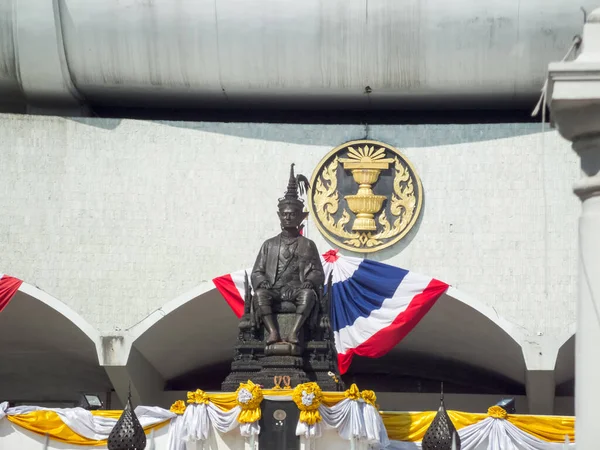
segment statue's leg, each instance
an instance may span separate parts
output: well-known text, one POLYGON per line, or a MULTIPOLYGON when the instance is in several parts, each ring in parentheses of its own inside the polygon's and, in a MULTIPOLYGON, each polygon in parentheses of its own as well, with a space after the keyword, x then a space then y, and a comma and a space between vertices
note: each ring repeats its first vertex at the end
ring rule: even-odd
POLYGON ((300 289, 296 297, 296 318, 288 340, 290 343, 297 344, 299 343, 299 334, 305 322, 309 316, 316 301, 316 295, 313 289, 300 289))
POLYGON ((266 344, 269 345, 280 341, 281 340, 275 324, 272 309, 273 296, 267 289, 258 289, 255 294, 258 306, 259 314, 264 325, 268 333, 266 344))

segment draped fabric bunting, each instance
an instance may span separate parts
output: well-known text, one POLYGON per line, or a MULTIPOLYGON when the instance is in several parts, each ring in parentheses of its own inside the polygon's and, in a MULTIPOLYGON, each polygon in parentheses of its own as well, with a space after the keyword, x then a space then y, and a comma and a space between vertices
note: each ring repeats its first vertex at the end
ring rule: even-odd
MULTIPOLYGON (((322 392, 317 396, 316 390, 307 383, 295 392, 283 389, 262 391, 261 395, 268 400, 300 402, 307 410, 318 410, 320 420, 299 420, 295 433, 307 440, 318 439, 326 428, 335 429, 341 439, 392 450, 417 449, 436 412, 378 412, 375 405, 376 398, 372 391, 359 391, 355 385, 343 393, 322 392)), ((182 401, 175 402, 170 411, 157 407, 139 406, 134 410, 146 432, 169 424, 168 445, 167 450, 186 450, 186 441, 206 441, 213 429, 220 433, 228 433, 239 427, 241 434, 249 439, 251 444, 260 430, 257 417, 255 422, 241 423, 238 418, 245 404, 246 394, 240 397, 239 392, 210 394, 199 390, 188 394, 188 406, 182 401)), ((492 407, 487 414, 475 414, 453 411, 447 411, 460 434, 463 450, 563 450, 565 436, 574 441, 574 417, 509 415, 492 407)), ((65 443, 86 446, 105 446, 108 435, 123 411, 89 411, 79 408, 59 409, 24 406, 8 408, 7 402, 0 404, 0 421, 4 418, 23 428, 65 443)), ((569 444, 569 448, 575 448, 575 444, 569 444)))
POLYGON ((0 312, 7 306, 14 295, 22 284, 22 280, 6 275, 0 273, 0 312))
MULTIPOLYGON (((449 286, 441 281, 393 266, 370 260, 340 255, 337 250, 330 250, 321 257, 327 280, 332 275, 332 294, 331 319, 338 358, 338 367, 341 375, 347 371, 354 355, 376 358, 383 356, 399 343, 417 324, 431 308, 449 286)), ((214 278, 213 283, 238 317, 242 316, 244 309, 244 281, 246 273, 250 278, 251 268, 214 278)))
MULTIPOLYGON (((47 435, 51 438, 65 443, 86 446, 106 446, 108 437, 123 411, 89 411, 82 408, 45 408, 34 406, 19 406, 8 408, 8 402, 0 403, 0 420, 5 417, 12 423, 30 431, 43 435, 47 435)), ((168 421, 176 417, 176 414, 162 408, 156 407, 139 406, 134 410, 146 433, 166 425, 168 421)))
MULTIPOLYGON (((513 424, 511 420, 488 416, 484 419, 457 430, 461 440, 461 450, 558 450, 575 449, 576 445, 570 439, 567 445, 564 440, 564 434, 560 442, 549 442, 526 432, 513 424)), ((421 448, 421 441, 409 441, 391 440, 388 450, 412 450, 421 448)), ((557 432, 553 430, 548 433, 553 436, 557 432)), ((569 432, 567 436, 573 433, 569 432)))

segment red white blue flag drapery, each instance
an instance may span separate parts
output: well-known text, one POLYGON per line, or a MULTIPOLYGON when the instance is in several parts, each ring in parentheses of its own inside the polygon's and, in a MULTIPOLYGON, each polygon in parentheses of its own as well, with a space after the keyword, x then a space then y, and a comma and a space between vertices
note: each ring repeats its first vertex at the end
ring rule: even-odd
POLYGON ((21 285, 22 281, 16 278, 6 275, 0 274, 0 312, 7 306, 12 298, 21 285))
MULTIPOLYGON (((354 355, 376 358, 383 356, 395 346, 410 332, 432 307, 440 296, 448 289, 449 285, 433 278, 417 274, 407 270, 371 260, 339 255, 336 250, 332 250, 321 256, 326 278, 332 273, 332 293, 331 320, 338 357, 338 365, 341 375, 347 371, 354 355)), ((242 316, 244 308, 244 273, 251 274, 251 268, 215 278, 213 282, 238 317, 242 316)))

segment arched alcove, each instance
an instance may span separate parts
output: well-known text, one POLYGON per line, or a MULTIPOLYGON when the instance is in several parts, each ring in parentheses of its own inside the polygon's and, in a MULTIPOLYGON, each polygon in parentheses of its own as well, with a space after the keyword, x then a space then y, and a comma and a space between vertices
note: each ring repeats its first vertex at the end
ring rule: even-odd
MULTIPOLYGON (((445 381, 449 392, 503 395, 525 395, 525 363, 521 346, 521 335, 515 326, 498 316, 493 309, 479 303, 455 289, 450 288, 411 333, 389 354, 377 360, 356 358, 346 379, 360 381, 363 388, 390 391, 430 392, 434 387, 439 391, 439 381, 445 381), (411 387, 411 383, 421 386, 421 390, 411 387)), ((238 320, 217 290, 207 284, 171 302, 138 324, 132 331, 133 344, 156 369, 166 381, 166 390, 188 390, 200 387, 206 390, 218 390, 229 369, 236 337, 238 320)))
POLYGON ((102 398, 113 388, 103 368, 99 366, 97 347, 99 340, 97 331, 65 304, 33 286, 23 283, 10 302, 0 313, 0 399, 16 403, 31 403, 41 405, 73 406, 80 402, 82 393, 95 394, 102 398))

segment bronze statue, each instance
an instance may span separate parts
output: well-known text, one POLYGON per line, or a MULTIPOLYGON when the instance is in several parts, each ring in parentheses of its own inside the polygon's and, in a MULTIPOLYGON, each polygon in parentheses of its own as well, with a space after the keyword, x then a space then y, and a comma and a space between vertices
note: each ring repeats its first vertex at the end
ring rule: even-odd
POLYGON ((309 189, 308 180, 303 175, 294 176, 294 164, 292 164, 286 193, 284 197, 279 199, 278 210, 282 231, 279 235, 269 239, 263 244, 257 258, 252 272, 251 279, 255 292, 252 303, 254 320, 258 323, 262 322, 268 333, 266 340, 266 346, 283 341, 295 345, 301 344, 299 334, 307 320, 316 318, 318 295, 324 283, 324 273, 319 253, 314 242, 301 235, 301 225, 308 215, 304 210, 304 204, 297 194, 309 189), (288 335, 281 336, 273 313, 285 310, 287 306, 295 309, 295 318, 288 335))
POLYGON ((323 390, 344 390, 343 382, 331 375, 337 372, 335 350, 333 343, 329 315, 332 287, 331 274, 324 288, 324 272, 318 250, 312 241, 301 235, 301 224, 308 215, 299 196, 310 188, 307 178, 301 175, 295 176, 292 163, 287 190, 283 198, 279 199, 278 210, 282 230, 280 234, 264 242, 258 255, 249 280, 246 273, 244 287, 244 312, 239 324, 239 331, 230 373, 222 383, 223 391, 235 391, 241 382, 250 380, 265 387, 272 387, 275 380, 286 380, 292 386, 311 381, 317 381, 323 390))

